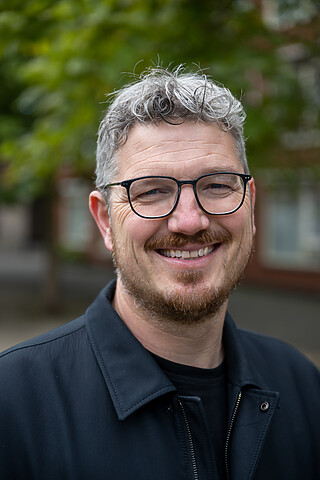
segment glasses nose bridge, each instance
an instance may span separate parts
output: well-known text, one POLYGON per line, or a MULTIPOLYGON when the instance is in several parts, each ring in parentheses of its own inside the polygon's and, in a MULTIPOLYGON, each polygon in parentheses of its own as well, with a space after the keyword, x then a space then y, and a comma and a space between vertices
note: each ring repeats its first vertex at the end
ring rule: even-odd
POLYGON ((196 199, 197 197, 196 191, 196 187, 198 180, 198 179, 194 180, 185 180, 179 181, 181 180, 176 180, 176 181, 178 185, 179 194, 180 196, 181 188, 184 185, 192 185, 194 193, 195 193, 196 199))
POLYGON ((202 205, 200 203, 197 193, 196 189, 197 183, 199 179, 194 179, 196 180, 176 180, 176 182, 178 186, 178 194, 174 209, 177 205, 180 200, 181 188, 182 186, 187 185, 191 185, 193 189, 194 195, 197 203, 201 209, 203 209, 202 205))

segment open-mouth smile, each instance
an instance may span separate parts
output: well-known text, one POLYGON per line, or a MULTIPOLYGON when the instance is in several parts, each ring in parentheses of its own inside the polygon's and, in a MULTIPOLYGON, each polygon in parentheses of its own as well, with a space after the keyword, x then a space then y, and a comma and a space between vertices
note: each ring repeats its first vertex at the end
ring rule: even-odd
POLYGON ((162 249, 158 250, 158 253, 163 256, 170 258, 188 259, 189 260, 196 259, 207 256, 213 252, 220 244, 215 244, 213 245, 204 247, 197 250, 182 250, 170 249, 162 249))

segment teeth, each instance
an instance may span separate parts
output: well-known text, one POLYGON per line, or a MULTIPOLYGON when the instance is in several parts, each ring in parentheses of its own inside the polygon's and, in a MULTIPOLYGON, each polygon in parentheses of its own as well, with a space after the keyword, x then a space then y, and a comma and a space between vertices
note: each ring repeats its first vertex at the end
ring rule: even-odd
POLYGON ((183 250, 174 250, 170 249, 166 250, 161 250, 160 253, 164 256, 171 258, 184 258, 182 259, 196 258, 206 256, 211 253, 214 249, 215 248, 213 245, 212 247, 208 247, 202 248, 198 250, 193 251, 183 250))

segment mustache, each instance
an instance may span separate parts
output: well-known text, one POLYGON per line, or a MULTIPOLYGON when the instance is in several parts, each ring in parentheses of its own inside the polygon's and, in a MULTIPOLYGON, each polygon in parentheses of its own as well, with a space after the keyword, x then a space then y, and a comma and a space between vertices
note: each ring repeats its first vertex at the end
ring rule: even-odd
POLYGON ((220 229, 222 230, 212 230, 200 231, 193 235, 187 235, 180 233, 174 233, 166 235, 160 236, 155 237, 148 240, 145 245, 145 250, 154 250, 176 248, 182 248, 188 245, 206 245, 220 243, 227 243, 231 242, 232 238, 231 234, 227 231, 220 229))

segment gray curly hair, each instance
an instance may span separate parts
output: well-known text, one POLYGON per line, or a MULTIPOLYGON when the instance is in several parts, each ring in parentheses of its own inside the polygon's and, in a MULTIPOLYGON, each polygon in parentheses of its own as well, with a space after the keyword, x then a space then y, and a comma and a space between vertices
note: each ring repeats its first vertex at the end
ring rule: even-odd
POLYGON ((186 121, 201 121, 205 123, 217 123, 224 131, 230 131, 234 138, 236 149, 245 172, 249 173, 245 149, 245 142, 243 134, 243 125, 246 116, 242 105, 231 93, 228 89, 218 85, 202 73, 185 73, 181 66, 172 71, 159 67, 150 69, 145 73, 134 83, 128 85, 114 93, 115 97, 99 126, 96 157, 96 187, 103 192, 103 186, 113 181, 117 173, 117 162, 116 155, 118 148, 126 142, 130 128, 137 123, 147 123, 156 125, 163 121, 173 124, 180 124, 186 121))

